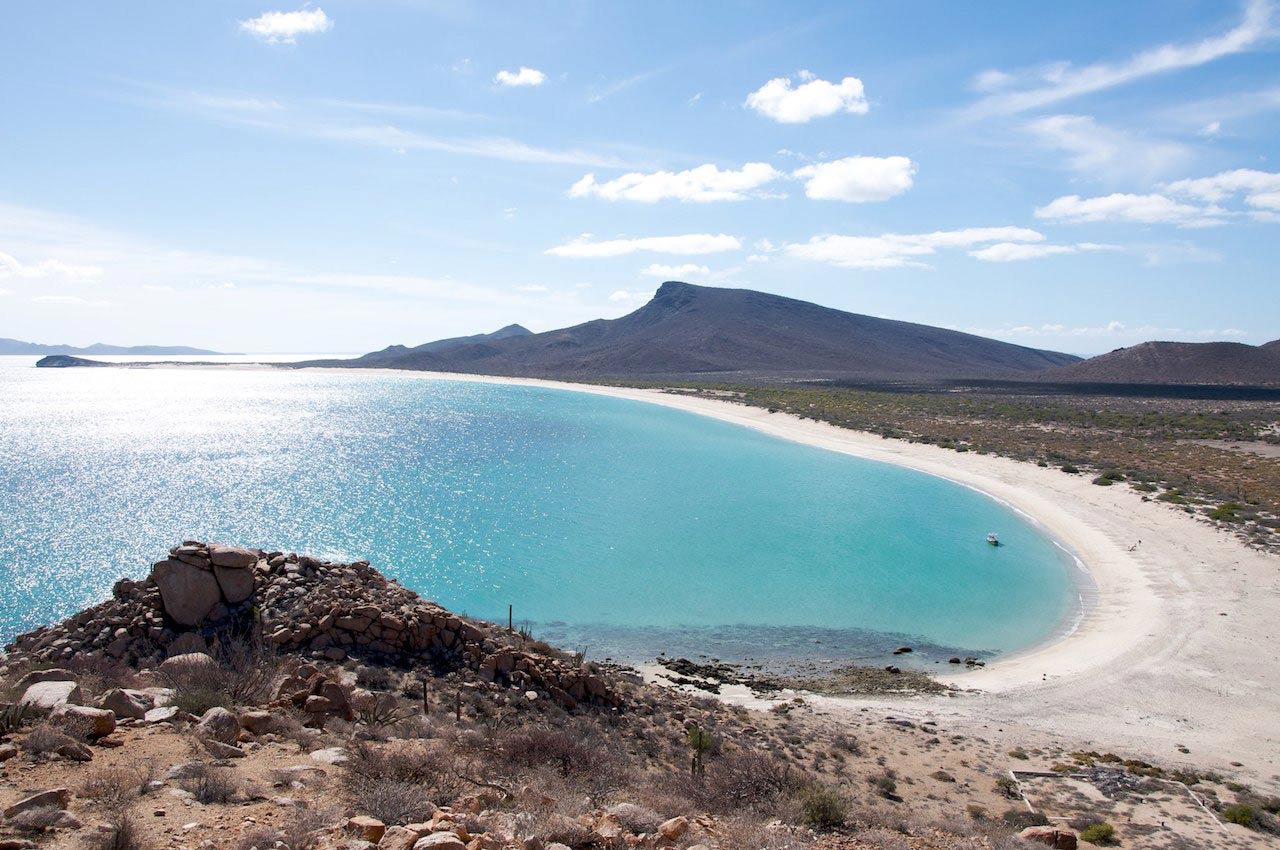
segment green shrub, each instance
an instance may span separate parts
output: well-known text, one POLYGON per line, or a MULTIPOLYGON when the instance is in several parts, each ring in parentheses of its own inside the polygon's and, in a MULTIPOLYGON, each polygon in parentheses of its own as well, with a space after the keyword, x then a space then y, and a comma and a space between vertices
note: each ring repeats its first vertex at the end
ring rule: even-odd
POLYGON ((1230 522, 1235 522, 1240 518, 1236 515, 1243 507, 1237 503, 1229 502, 1220 505, 1209 512, 1209 518, 1217 521, 1230 522))
POLYGON ((1060 470, 1066 473, 1071 474, 1075 474, 1080 471, 1077 467, 1072 464, 1063 464, 1060 470))
POLYGON ((1081 840, 1095 844, 1108 844, 1113 841, 1115 834, 1115 829, 1111 824, 1104 822, 1098 822, 1090 825, 1081 831, 1079 836, 1081 840))
POLYGON ((807 789, 802 798, 802 811, 804 823, 809 827, 820 830, 829 830, 842 826, 846 820, 846 806, 844 801, 836 791, 823 785, 814 785, 807 789))
POLYGON ((1226 820, 1231 823, 1246 827, 1253 826, 1257 818, 1257 812, 1253 806, 1245 803, 1237 803, 1227 807, 1223 811, 1223 815, 1226 820))
POLYGON ((1103 476, 1098 476, 1092 480, 1092 484, 1100 486, 1111 486, 1114 482, 1114 480, 1103 476))

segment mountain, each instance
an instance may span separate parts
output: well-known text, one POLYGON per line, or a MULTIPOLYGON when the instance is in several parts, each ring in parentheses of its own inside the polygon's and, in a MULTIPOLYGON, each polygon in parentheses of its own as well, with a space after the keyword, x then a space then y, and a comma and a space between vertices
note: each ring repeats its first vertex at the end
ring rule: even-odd
POLYGON ((1047 370, 1041 377, 1052 381, 1149 384, 1215 384, 1280 385, 1280 339, 1260 346, 1229 342, 1187 343, 1181 342, 1148 342, 1110 352, 1084 361, 1047 370))
POLYGON ((1071 355, 1037 350, 946 329, 843 312, 799 300, 750 290, 705 287, 666 281, 648 304, 619 319, 592 321, 572 327, 536 334, 524 333, 497 338, 492 334, 401 350, 397 346, 360 358, 354 365, 499 375, 579 378, 700 377, 778 378, 825 377, 899 378, 1001 376, 1026 374, 1079 360, 1071 355))
POLYGON ((84 347, 78 347, 66 345, 46 345, 5 338, 0 338, 0 355, 130 355, 153 356, 188 355, 216 355, 220 352, 182 346, 117 346, 99 343, 84 347))
POLYGON ((501 340, 516 337, 529 336, 533 333, 519 324, 512 324, 491 333, 444 339, 427 343, 411 348, 401 345, 392 345, 378 351, 366 354, 347 363, 357 363, 363 365, 374 363, 381 366, 386 361, 417 353, 439 353, 455 347, 501 340))

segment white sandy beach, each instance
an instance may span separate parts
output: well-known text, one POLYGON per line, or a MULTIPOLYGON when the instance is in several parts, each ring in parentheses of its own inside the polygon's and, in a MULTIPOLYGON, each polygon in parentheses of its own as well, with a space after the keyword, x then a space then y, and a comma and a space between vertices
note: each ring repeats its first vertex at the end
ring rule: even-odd
POLYGON ((1008 459, 892 440, 740 404, 664 392, 523 379, 386 371, 394 375, 556 387, 658 404, 746 426, 777 437, 934 474, 983 491, 1033 518, 1082 560, 1095 588, 1082 621, 1067 635, 1042 647, 994 661, 988 668, 945 677, 951 683, 977 692, 957 697, 919 697, 885 700, 815 698, 831 712, 871 710, 933 720, 954 731, 968 730, 1022 744, 1051 741, 1204 766, 1244 763, 1243 773, 1274 783, 1280 762, 1280 560, 1244 546, 1234 538, 1163 503, 1145 502, 1127 486, 1097 487, 1088 478, 1008 459))

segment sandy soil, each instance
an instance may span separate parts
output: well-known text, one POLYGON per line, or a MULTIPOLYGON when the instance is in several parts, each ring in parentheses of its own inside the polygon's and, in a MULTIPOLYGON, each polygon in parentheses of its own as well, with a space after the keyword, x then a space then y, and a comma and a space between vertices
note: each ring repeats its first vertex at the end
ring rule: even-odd
POLYGON ((387 371, 402 376, 546 386, 655 403, 749 427, 777 437, 937 475, 984 492, 1032 518, 1079 559, 1088 575, 1084 617, 1067 635, 1033 650, 996 660, 985 669, 949 676, 948 681, 974 692, 960 697, 920 697, 888 700, 821 699, 833 711, 879 710, 936 721, 1018 744, 1061 744, 1156 757, 1169 764, 1227 769, 1264 787, 1280 785, 1280 666, 1280 562, 1185 514, 1175 506, 1145 501, 1127 486, 1097 487, 1087 478, 1008 459, 898 441, 724 401, 657 391, 519 379, 387 371))

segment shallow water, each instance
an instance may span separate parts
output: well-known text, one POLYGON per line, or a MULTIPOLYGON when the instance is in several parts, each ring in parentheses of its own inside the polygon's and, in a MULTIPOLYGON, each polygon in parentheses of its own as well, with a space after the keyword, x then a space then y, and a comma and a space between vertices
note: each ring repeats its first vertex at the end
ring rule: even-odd
POLYGON ((473 616, 505 621, 508 603, 537 635, 595 656, 641 661, 662 652, 734 658, 877 659, 902 641, 917 646, 913 664, 930 664, 953 653, 999 653, 1026 647, 1051 636, 1076 610, 1070 560, 1036 525, 984 495, 938 478, 764 436, 750 429, 644 403, 560 390, 394 376, 245 370, 35 370, 32 358, 0 358, 0 579, 4 585, 0 640, 104 598, 117 577, 142 576, 173 542, 192 537, 369 561, 416 591, 473 616), (994 529, 1006 545, 993 549, 983 539, 994 529))

